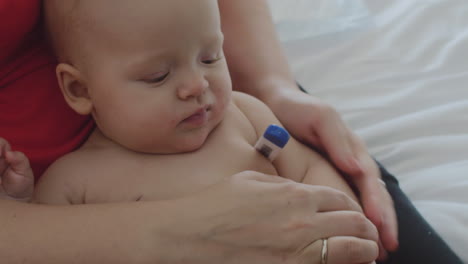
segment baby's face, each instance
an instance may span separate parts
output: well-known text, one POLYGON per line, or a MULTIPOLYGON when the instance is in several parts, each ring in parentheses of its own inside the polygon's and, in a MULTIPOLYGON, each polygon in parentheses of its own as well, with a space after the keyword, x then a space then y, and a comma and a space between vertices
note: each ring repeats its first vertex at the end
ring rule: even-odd
POLYGON ((209 134, 222 120, 231 96, 231 81, 222 48, 223 42, 217 0, 97 0, 85 11, 92 13, 89 25, 88 39, 85 43, 88 53, 82 72, 94 106, 93 115, 100 130, 110 139, 134 151, 153 153, 175 153, 193 151, 201 147, 209 134))

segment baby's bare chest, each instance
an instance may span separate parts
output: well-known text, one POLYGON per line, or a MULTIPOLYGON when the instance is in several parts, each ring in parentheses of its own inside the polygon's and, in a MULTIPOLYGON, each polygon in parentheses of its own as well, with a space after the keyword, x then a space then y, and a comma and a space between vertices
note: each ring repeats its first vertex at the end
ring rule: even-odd
POLYGON ((239 133, 239 128, 234 129, 225 124, 217 130, 200 150, 192 153, 169 155, 139 155, 114 158, 110 161, 113 165, 109 172, 105 176, 93 180, 93 184, 86 186, 86 203, 116 202, 142 200, 160 200, 176 198, 198 191, 220 181, 225 177, 247 170, 253 170, 270 174, 278 174, 271 163, 254 149, 253 145, 256 139, 247 133, 239 133))

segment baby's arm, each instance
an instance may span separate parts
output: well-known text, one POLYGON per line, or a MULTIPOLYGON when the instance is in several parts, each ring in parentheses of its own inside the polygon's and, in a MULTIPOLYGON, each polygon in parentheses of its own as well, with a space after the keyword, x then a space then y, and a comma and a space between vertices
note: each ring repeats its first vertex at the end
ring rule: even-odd
MULTIPOLYGON (((273 163, 279 174, 281 176, 300 182, 308 184, 328 186, 340 190, 344 192, 357 201, 356 196, 346 181, 333 166, 330 162, 310 148, 297 141, 295 138, 291 138, 290 140, 273 163)), ((242 93, 234 93, 233 96, 235 103, 249 120, 254 128, 259 138, 270 124, 280 124, 279 120, 275 117, 273 113, 264 103, 253 97, 242 93)), ((283 110, 288 112, 288 109, 283 110)))

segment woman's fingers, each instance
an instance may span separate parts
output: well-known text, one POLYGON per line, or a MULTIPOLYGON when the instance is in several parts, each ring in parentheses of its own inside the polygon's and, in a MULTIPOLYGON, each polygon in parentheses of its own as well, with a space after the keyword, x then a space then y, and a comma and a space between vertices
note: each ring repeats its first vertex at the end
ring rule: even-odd
POLYGON ((352 237, 331 237, 328 241, 329 246, 328 251, 328 264, 341 264, 352 263, 350 264, 368 263, 373 261, 377 258, 378 254, 378 248, 377 244, 373 241, 352 237))
POLYGON ((314 194, 310 196, 316 201, 317 207, 318 212, 340 211, 344 210, 347 211, 351 211, 362 212, 360 205, 343 192, 337 190, 330 187, 322 186, 316 186, 301 184, 306 188, 310 189, 314 194))
MULTIPOLYGON (((396 214, 393 206, 392 208, 384 211, 383 221, 380 229, 381 236, 381 240, 385 249, 393 252, 397 250, 399 245, 398 240, 398 222, 396 214)), ((391 201, 392 207, 393 205, 393 201, 389 195, 390 202, 391 201)))
POLYGON ((378 249, 377 245, 374 241, 362 239, 354 237, 343 236, 329 237, 327 240, 326 245, 324 245, 324 239, 317 240, 312 243, 301 252, 300 253, 300 261, 297 263, 318 264, 322 264, 322 253, 326 253, 326 264, 351 264, 372 263, 377 257, 378 253, 378 249))
POLYGON ((374 241, 377 242, 379 238, 377 228, 373 225, 371 221, 366 218, 363 214, 357 212, 349 211, 334 211, 332 212, 320 213, 316 215, 316 219, 315 221, 320 228, 320 234, 322 237, 343 236, 351 236, 374 241))
MULTIPOLYGON (((363 214, 350 211, 338 211, 334 212, 320 213, 314 216, 314 226, 319 228, 315 229, 311 228, 310 233, 304 232, 301 236, 328 238, 328 259, 327 264, 352 264, 369 263, 375 260, 379 256, 378 237, 378 233, 376 228, 363 214)), ((310 259, 315 259, 318 261, 313 263, 320 263, 320 259, 316 256, 321 256, 323 245, 321 244, 324 240, 317 240, 305 248, 303 254, 310 255, 310 259)), ((312 262, 300 262, 298 263, 310 263, 312 262)))
MULTIPOLYGON (((346 256, 353 255, 350 259, 364 260, 355 264, 368 263, 374 260, 377 252, 373 252, 377 233, 375 226, 360 213, 358 204, 344 193, 328 187, 307 185, 272 176, 250 171, 246 171, 230 177, 187 199, 182 199, 185 208, 193 208, 192 214, 185 212, 184 217, 180 219, 189 230, 196 230, 197 237, 204 238, 196 243, 209 246, 201 248, 216 248, 222 263, 284 263, 299 264, 320 263, 322 246, 311 246, 316 241, 322 241, 321 238, 330 238, 330 251, 346 256), (231 256, 228 261, 225 256, 226 251, 231 256), (353 236, 357 239, 345 238, 353 236)), ((327 264, 342 261, 335 257, 330 259, 327 264)), ((186 229, 176 229, 177 232, 186 229)))
MULTIPOLYGON (((380 174, 374 160, 369 159, 365 162, 365 170, 367 177, 350 177, 352 181, 360 192, 360 198, 366 215, 377 227, 379 231, 382 244, 384 249, 391 251, 395 251, 398 246, 398 239, 397 220, 392 198, 388 192, 384 183, 380 179, 380 174)), ((382 253, 379 259, 383 259, 385 254, 384 250, 381 250, 382 253)))
POLYGON ((228 178, 243 178, 256 181, 268 183, 283 183, 292 182, 291 180, 286 178, 275 175, 270 175, 254 171, 244 171, 231 176, 228 176, 228 178))
POLYGON ((358 159, 357 152, 356 154, 353 147, 356 143, 354 134, 345 124, 337 112, 329 105, 324 105, 319 113, 321 113, 320 117, 321 123, 315 124, 314 129, 316 130, 322 146, 332 161, 340 170, 350 174, 358 174, 362 172, 358 159))
POLYGON ((326 186, 317 186, 299 183, 293 181, 285 178, 273 175, 269 175, 253 171, 245 171, 229 177, 230 178, 244 180, 244 179, 253 180, 260 183, 272 183, 271 188, 281 188, 283 193, 299 196, 291 198, 296 199, 308 200, 310 204, 314 206, 314 209, 318 212, 323 212, 343 210, 350 211, 362 212, 360 205, 343 192, 326 186))

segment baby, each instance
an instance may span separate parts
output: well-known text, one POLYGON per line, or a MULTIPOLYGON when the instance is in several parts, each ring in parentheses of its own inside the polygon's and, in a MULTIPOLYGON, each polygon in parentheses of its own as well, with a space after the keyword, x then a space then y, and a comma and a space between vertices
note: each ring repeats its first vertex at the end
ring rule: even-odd
POLYGON ((84 0, 78 1, 46 0, 45 8, 47 25, 52 43, 60 62, 56 70, 59 83, 67 103, 77 112, 84 115, 93 115, 97 128, 81 148, 57 160, 46 172, 38 183, 34 198, 36 202, 52 204, 75 204, 174 199, 198 191, 238 172, 252 170, 281 176, 303 183, 328 186, 341 190, 356 199, 355 195, 344 179, 326 159, 292 138, 273 163, 254 149, 256 141, 270 124, 279 124, 278 120, 266 105, 251 96, 232 91, 230 76, 223 52, 223 41, 217 0, 164 0, 154 1, 132 0, 84 0))

